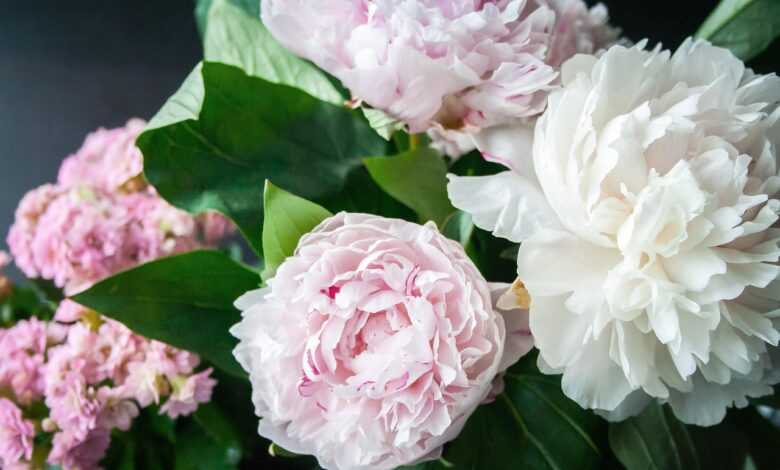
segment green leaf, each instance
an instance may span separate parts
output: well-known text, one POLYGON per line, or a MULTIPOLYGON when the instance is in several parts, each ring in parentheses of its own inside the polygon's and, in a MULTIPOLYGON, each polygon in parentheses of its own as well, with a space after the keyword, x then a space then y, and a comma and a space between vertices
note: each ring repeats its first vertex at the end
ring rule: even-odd
MULTIPOLYGON (((602 456, 603 421, 562 395, 559 378, 540 374, 534 365, 534 355, 528 355, 505 374, 505 391, 491 405, 482 405, 469 419, 462 433, 445 451, 444 460, 454 465, 454 469, 545 469, 558 470, 599 468, 602 456)), ((431 468, 447 468, 442 462, 435 462, 431 468)))
POLYGON ((280 264, 288 257, 292 255, 301 237, 312 230, 321 222, 332 215, 332 214, 322 207, 274 186, 270 181, 266 181, 264 196, 264 203, 265 219, 262 232, 263 250, 265 258, 265 270, 263 275, 265 279, 272 277, 280 264))
POLYGON ((697 37, 709 40, 716 45, 730 49, 736 56, 746 61, 756 56, 769 47, 780 34, 780 1, 774 0, 722 0, 718 6, 705 21, 696 34, 697 37))
POLYGON ((230 419, 225 416, 221 409, 214 403, 201 404, 194 415, 195 421, 201 426, 208 436, 223 448, 227 462, 231 464, 238 464, 242 456, 241 440, 239 433, 230 419))
POLYGON ((225 254, 215 251, 196 251, 151 262, 113 276, 95 285, 88 290, 74 297, 75 301, 121 322, 141 335, 167 343, 179 348, 195 352, 224 370, 238 376, 244 376, 243 371, 231 355, 236 340, 229 334, 229 328, 240 320, 239 312, 232 306, 235 299, 244 293, 258 287, 260 279, 257 274, 233 261, 225 254))
MULTIPOLYGON (((361 164, 362 157, 384 153, 386 143, 372 130, 359 113, 318 100, 296 89, 249 76, 236 67, 206 62, 202 66, 203 101, 199 109, 181 104, 192 100, 180 98, 198 95, 196 91, 182 88, 164 107, 165 119, 153 120, 155 124, 141 134, 137 142, 144 155, 146 177, 164 198, 176 206, 196 214, 212 208, 226 214, 234 221, 256 251, 261 249, 262 195, 264 181, 268 179, 308 199, 320 200, 340 192, 350 170, 361 164), (172 116, 182 117, 181 122, 173 122, 172 116)), ((197 80, 190 78, 188 83, 198 87, 197 80)))
POLYGON ((747 461, 749 444, 747 436, 739 428, 733 413, 729 413, 723 423, 714 426, 704 427, 691 425, 686 427, 690 435, 699 458, 700 468, 705 469, 732 470, 744 470, 747 461))
MULTIPOLYGON (((208 15, 212 5, 215 3, 215 0, 196 0, 195 17, 199 33, 204 36, 206 31, 208 20, 209 22, 208 15)), ((242 10, 247 16, 259 18, 260 14, 260 0, 228 0, 234 5, 242 10)))
POLYGON ((174 470, 234 470, 238 468, 235 459, 235 455, 200 429, 193 425, 182 431, 177 439, 174 470))
POLYGON ((685 426, 675 418, 668 408, 654 403, 646 409, 641 415, 616 423, 611 423, 609 427, 609 438, 610 446, 620 462, 629 470, 643 470, 647 469, 664 470, 694 470, 699 468, 699 460, 692 440, 685 426))
POLYGON ((386 140, 390 140, 394 133, 401 130, 405 127, 403 122, 396 119, 390 116, 381 110, 369 108, 362 108, 363 113, 372 128, 381 136, 386 140))
POLYGON ((197 120, 200 114, 205 91, 203 81, 202 70, 203 64, 199 62, 185 79, 177 92, 169 98, 163 106, 150 121, 144 131, 144 134, 181 122, 185 122, 191 120, 197 120))
POLYGON ((270 82, 296 87, 321 100, 340 106, 344 104, 345 99, 324 73, 309 63, 295 56, 278 43, 262 23, 257 15, 249 16, 244 7, 235 4, 241 1, 214 0, 208 13, 208 22, 204 42, 204 59, 209 62, 217 62, 241 68, 247 75, 263 79, 270 82))
POLYGON ((269 455, 273 457, 290 458, 298 458, 302 456, 291 452, 279 446, 272 442, 269 446, 268 451, 269 455))
POLYGON ((452 213, 444 222, 441 230, 443 234, 449 238, 458 242, 464 246, 468 245, 474 232, 475 228, 471 217, 468 213, 458 210, 452 213))
POLYGON ((396 199, 414 210, 423 221, 432 220, 442 226, 447 217, 455 211, 449 201, 446 190, 447 182, 446 176, 447 167, 443 159, 433 150, 429 148, 421 148, 390 157, 380 157, 366 158, 364 162, 372 177, 380 187, 396 199))

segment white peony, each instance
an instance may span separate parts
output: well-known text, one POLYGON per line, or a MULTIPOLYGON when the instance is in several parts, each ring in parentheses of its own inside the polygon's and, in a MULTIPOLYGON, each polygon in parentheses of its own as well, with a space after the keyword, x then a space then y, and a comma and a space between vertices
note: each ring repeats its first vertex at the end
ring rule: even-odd
POLYGON ((528 127, 489 129, 476 144, 494 160, 503 162, 511 170, 492 176, 468 178, 450 176, 449 192, 454 205, 472 214, 476 225, 521 244, 518 256, 518 273, 531 295, 530 327, 540 352, 540 368, 549 373, 563 373, 563 391, 584 407, 600 410, 612 420, 638 413, 651 399, 669 403, 681 421, 708 426, 723 420, 727 406, 746 406, 748 398, 772 393, 771 385, 779 381, 776 353, 780 332, 779 229, 775 228, 780 210, 777 152, 780 141, 780 79, 774 75, 756 75, 728 51, 701 41, 687 40, 676 53, 614 46, 599 58, 578 55, 563 65, 563 88, 551 94, 547 109, 536 126, 531 150, 528 127))

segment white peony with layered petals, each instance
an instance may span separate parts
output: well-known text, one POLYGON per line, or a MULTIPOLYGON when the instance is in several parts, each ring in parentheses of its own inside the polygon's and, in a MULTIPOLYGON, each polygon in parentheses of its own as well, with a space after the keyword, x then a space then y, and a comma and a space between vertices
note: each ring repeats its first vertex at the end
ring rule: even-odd
POLYGON ((547 373, 562 373, 564 393, 585 407, 600 410, 609 418, 620 419, 639 412, 651 399, 669 403, 681 421, 708 426, 723 420, 727 406, 746 406, 748 398, 770 394, 778 379, 777 345, 780 338, 780 289, 778 260, 780 256, 778 149, 780 142, 780 78, 755 74, 729 52, 702 41, 687 40, 676 53, 615 46, 600 57, 576 56, 562 66, 563 89, 553 93, 531 139, 529 127, 500 128, 486 131, 476 143, 489 159, 504 163, 510 171, 487 177, 450 177, 449 192, 453 205, 472 214, 476 225, 521 244, 518 256, 518 273, 531 295, 530 327, 540 352, 540 367, 547 373))

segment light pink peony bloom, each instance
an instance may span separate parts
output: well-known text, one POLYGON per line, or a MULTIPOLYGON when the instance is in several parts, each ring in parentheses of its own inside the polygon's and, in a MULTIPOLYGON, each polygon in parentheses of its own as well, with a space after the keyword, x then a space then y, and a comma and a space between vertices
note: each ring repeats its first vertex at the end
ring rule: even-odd
POLYGON ((30 460, 32 456, 33 444, 33 440, 35 435, 33 425, 30 421, 24 420, 20 409, 12 402, 5 398, 0 398, 0 468, 6 468, 19 463, 22 460, 30 460))
POLYGON ((241 341, 233 353, 250 375, 260 434, 292 452, 315 455, 325 469, 386 469, 439 457, 442 445, 456 436, 471 413, 488 394, 504 357, 505 335, 504 319, 493 308, 487 283, 458 244, 443 237, 433 224, 422 226, 400 220, 362 214, 341 213, 330 218, 302 238, 294 255, 284 262, 266 288, 247 293, 235 303, 243 312, 243 320, 230 331, 241 341))
POLYGON ((130 119, 125 127, 110 129, 101 128, 87 136, 81 149, 64 161, 59 171, 58 182, 61 186, 69 187, 83 185, 91 185, 109 192, 116 191, 132 179, 142 174, 143 168, 143 158, 141 152, 135 145, 135 140, 147 124, 141 119, 130 119))
POLYGON ((173 390, 165 404, 161 407, 160 412, 166 414, 173 419, 175 419, 180 416, 186 416, 194 412, 201 403, 206 403, 210 401, 213 390, 217 382, 209 376, 213 369, 207 369, 200 373, 192 375, 188 377, 180 376, 176 377, 172 380, 173 390))
MULTIPOLYGON (((263 22, 282 44, 340 79, 356 98, 408 124, 410 133, 438 129, 436 136, 449 140, 445 130, 478 129, 538 115, 543 111, 548 91, 555 86, 560 64, 576 52, 591 53, 615 40, 618 32, 607 25, 606 8, 598 6, 589 11, 582 0, 455 0, 444 2, 437 0, 265 0, 262 4, 263 22)), ((447 149, 458 148, 454 140, 447 149)))

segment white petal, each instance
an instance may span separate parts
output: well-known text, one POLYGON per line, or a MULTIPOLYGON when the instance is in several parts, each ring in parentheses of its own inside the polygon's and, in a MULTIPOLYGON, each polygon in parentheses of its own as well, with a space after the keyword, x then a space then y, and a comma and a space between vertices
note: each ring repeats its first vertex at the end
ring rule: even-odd
POLYGON ((450 174, 447 189, 450 200, 455 207, 470 214, 476 226, 492 232, 495 236, 517 242, 524 240, 545 227, 554 227, 558 225, 557 220, 536 183, 530 179, 513 172, 507 171, 495 175, 472 177, 463 177, 450 174))

